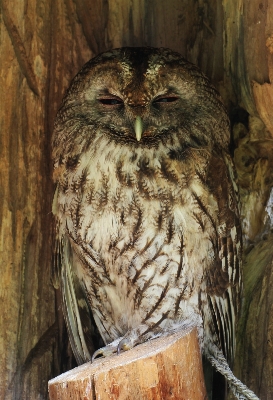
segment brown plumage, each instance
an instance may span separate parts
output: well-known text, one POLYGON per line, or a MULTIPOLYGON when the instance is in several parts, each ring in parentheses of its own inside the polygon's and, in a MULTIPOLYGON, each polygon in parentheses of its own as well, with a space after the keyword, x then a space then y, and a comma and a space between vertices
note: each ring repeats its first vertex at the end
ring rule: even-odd
POLYGON ((94 322, 106 345, 115 342, 97 352, 106 355, 119 350, 126 349, 184 324, 197 324, 202 351, 206 355, 213 344, 220 348, 231 363, 233 356, 239 294, 241 289, 241 235, 232 160, 229 155, 229 120, 218 93, 199 69, 171 50, 148 48, 121 48, 102 54, 89 61, 74 79, 64 99, 56 119, 53 140, 54 176, 57 186, 53 208, 56 217, 63 284, 64 310, 75 356, 80 364, 89 359, 93 351, 86 341, 94 322))

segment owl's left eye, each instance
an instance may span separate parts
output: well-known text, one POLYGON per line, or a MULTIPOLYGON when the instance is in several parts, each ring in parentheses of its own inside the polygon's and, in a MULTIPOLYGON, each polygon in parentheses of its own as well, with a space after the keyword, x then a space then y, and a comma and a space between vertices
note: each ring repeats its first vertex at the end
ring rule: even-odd
POLYGON ((102 105, 110 107, 114 107, 118 106, 123 105, 123 101, 120 98, 116 97, 100 97, 98 100, 102 105))
POLYGON ((154 104, 163 103, 171 103, 176 101, 180 98, 177 96, 172 95, 168 96, 161 96, 157 98, 153 101, 154 104))

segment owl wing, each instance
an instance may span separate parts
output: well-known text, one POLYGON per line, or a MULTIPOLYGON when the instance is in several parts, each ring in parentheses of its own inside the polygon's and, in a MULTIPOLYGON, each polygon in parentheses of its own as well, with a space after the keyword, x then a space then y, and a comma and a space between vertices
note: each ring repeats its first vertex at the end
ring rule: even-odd
POLYGON ((238 207, 239 202, 233 164, 231 159, 228 155, 224 154, 223 158, 216 156, 212 157, 208 183, 210 189, 215 195, 219 208, 218 235, 217 242, 214 243, 215 249, 215 262, 208 271, 207 282, 209 306, 213 325, 210 329, 217 335, 219 343, 225 356, 229 363, 233 362, 235 347, 235 330, 239 307, 239 298, 241 291, 241 231, 238 207))
POLYGON ((91 356, 95 351, 92 338, 94 335, 95 329, 92 323, 92 316, 86 298, 84 289, 77 276, 73 271, 72 254, 72 250, 68 237, 64 237, 57 241, 56 252, 57 267, 60 276, 62 297, 62 306, 71 346, 78 365, 82 364, 91 360, 91 356))

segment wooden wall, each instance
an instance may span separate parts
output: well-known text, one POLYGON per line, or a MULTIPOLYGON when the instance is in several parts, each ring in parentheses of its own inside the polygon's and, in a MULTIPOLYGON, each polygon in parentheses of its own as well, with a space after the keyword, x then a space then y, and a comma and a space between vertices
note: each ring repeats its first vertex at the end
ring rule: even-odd
POLYGON ((273 290, 272 260, 273 196, 272 191, 273 137, 273 3, 268 0, 104 0, 1 0, 0 36, 0 236, 1 271, 0 288, 1 309, 0 322, 0 399, 47 399, 47 380, 71 366, 71 356, 61 315, 59 293, 54 287, 52 272, 52 243, 51 206, 53 187, 51 178, 50 143, 53 121, 62 97, 71 79, 85 62, 94 55, 109 48, 124 46, 165 46, 180 52, 191 61, 197 63, 211 78, 221 93, 232 118, 234 157, 238 171, 242 202, 242 220, 245 237, 245 295, 238 339, 238 351, 235 373, 263 399, 269 399, 273 391, 273 290))

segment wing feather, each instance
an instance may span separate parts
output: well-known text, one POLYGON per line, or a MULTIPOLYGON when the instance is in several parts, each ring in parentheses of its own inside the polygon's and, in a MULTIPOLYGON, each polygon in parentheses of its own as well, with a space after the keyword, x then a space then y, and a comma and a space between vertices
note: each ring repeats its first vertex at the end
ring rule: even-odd
POLYGON ((210 170, 209 186, 212 188, 212 192, 216 194, 216 199, 218 203, 219 213, 219 227, 217 248, 217 252, 215 262, 209 271, 208 282, 208 286, 209 306, 216 332, 223 352, 229 363, 232 364, 235 350, 235 345, 236 323, 239 310, 239 298, 241 291, 241 230, 239 218, 238 203, 238 195, 233 164, 228 154, 223 157, 213 157, 210 170))
POLYGON ((83 287, 73 270, 73 263, 72 250, 68 238, 63 237, 60 244, 61 260, 61 279, 62 301, 63 311, 70 341, 74 355, 78 364, 79 365, 91 360, 91 357, 94 351, 94 347, 92 339, 92 335, 94 331, 92 324, 92 316, 86 299, 84 287, 83 287))

